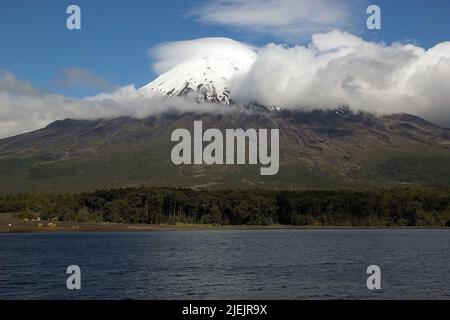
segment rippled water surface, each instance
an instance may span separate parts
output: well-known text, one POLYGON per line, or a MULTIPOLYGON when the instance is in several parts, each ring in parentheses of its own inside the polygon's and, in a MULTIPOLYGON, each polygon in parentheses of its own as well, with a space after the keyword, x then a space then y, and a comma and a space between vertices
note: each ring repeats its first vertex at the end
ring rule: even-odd
POLYGON ((230 299, 400 299, 450 299, 450 230, 282 230, 222 231, 216 230, 133 233, 0 234, 0 299, 230 299), (373 264, 378 265, 382 268, 382 290, 378 292, 369 291, 366 286, 366 267, 373 264), (79 265, 82 273, 82 290, 69 292, 66 287, 66 268, 70 265, 79 265))

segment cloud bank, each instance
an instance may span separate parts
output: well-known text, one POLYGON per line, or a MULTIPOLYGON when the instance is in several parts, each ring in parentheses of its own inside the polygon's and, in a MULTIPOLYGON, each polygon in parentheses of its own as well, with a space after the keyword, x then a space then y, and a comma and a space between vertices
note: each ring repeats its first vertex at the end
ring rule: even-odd
POLYGON ((132 85, 120 88, 111 93, 102 93, 98 95, 81 99, 76 99, 64 96, 42 92, 34 88, 29 82, 19 80, 11 73, 1 72, 0 77, 0 138, 3 138, 40 129, 57 120, 62 120, 67 118, 83 120, 104 119, 111 119, 122 117, 143 118, 165 112, 228 112, 226 106, 203 103, 199 104, 191 100, 176 97, 170 98, 159 96, 150 96, 144 95, 132 85))
MULTIPOLYGON (((232 98, 240 104, 255 102, 268 106, 275 106, 287 109, 309 110, 314 109, 329 109, 344 105, 353 109, 377 114, 410 113, 444 126, 450 127, 450 42, 443 42, 428 50, 414 45, 397 43, 390 45, 365 41, 349 33, 333 31, 313 35, 310 45, 287 46, 272 44, 257 48, 228 39, 219 40, 202 45, 203 40, 166 43, 151 50, 155 59, 155 69, 164 72, 200 53, 226 52, 225 48, 231 44, 239 46, 240 51, 257 55, 247 71, 231 80, 230 87, 232 98)), ((12 73, 0 72, 0 137, 5 137, 41 128, 56 120, 68 118, 81 119, 115 118, 124 116, 141 118, 167 111, 212 112, 224 112, 226 107, 219 105, 201 104, 182 98, 169 98, 146 95, 132 85, 117 89, 111 93, 104 93, 81 100, 39 91, 29 82, 17 79, 12 73)))
POLYGON ((388 46, 383 44, 365 41, 353 35, 337 31, 323 34, 314 34, 310 45, 289 47, 271 44, 259 50, 258 57, 250 72, 235 81, 232 85, 233 98, 239 101, 254 101, 265 105, 293 109, 333 108, 340 105, 346 105, 354 109, 379 114, 387 114, 404 112, 418 115, 443 125, 450 125, 450 42, 441 43, 428 50, 413 45, 396 43, 388 46))

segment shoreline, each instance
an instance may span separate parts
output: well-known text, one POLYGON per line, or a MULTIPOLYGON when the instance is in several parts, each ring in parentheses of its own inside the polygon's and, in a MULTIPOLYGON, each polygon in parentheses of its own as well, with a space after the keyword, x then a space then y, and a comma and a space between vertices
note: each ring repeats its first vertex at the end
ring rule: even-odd
POLYGON ((225 231, 230 230, 311 230, 369 230, 397 229, 412 230, 416 229, 421 230, 446 230, 450 228, 440 227, 402 227, 380 226, 307 226, 275 225, 212 225, 188 224, 166 225, 125 224, 117 223, 84 223, 62 222, 57 222, 53 225, 48 226, 48 222, 29 222, 18 220, 6 222, 0 220, 0 234, 41 233, 78 233, 101 232, 149 232, 172 231, 198 231, 221 230, 225 231))

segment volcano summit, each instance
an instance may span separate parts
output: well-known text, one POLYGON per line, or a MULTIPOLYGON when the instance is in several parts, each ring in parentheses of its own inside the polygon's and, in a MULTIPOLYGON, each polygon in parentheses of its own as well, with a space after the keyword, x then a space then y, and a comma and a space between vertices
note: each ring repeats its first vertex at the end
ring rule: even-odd
MULTIPOLYGON (((168 96, 190 96, 201 102, 206 102, 221 103, 229 106, 231 101, 230 88, 232 80, 248 72, 256 59, 256 53, 250 48, 244 45, 229 39, 217 38, 208 38, 194 41, 194 47, 198 41, 201 46, 206 42, 211 44, 211 48, 202 49, 198 51, 194 50, 187 53, 188 56, 180 63, 173 66, 174 62, 169 59, 169 70, 161 75, 152 82, 140 89, 141 93, 151 96, 155 94, 160 94, 168 96), (220 43, 220 49, 216 48, 215 43, 220 43)), ((179 44, 172 44, 175 46, 179 44)))

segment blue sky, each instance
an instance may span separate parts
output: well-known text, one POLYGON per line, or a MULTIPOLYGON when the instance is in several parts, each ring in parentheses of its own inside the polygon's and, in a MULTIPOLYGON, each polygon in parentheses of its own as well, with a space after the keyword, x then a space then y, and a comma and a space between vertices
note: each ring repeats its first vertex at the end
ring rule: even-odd
MULTIPOLYGON (((68 68, 84 69, 114 86, 133 84, 139 87, 151 81, 155 76, 151 68, 152 62, 146 51, 161 42, 193 39, 205 37, 227 37, 261 46, 269 42, 308 44, 308 35, 300 34, 296 42, 291 35, 288 40, 282 35, 246 27, 235 27, 207 21, 198 15, 192 15, 193 9, 208 5, 208 1, 171 0, 161 1, 130 0, 126 1, 90 0, 63 1, 59 0, 3 0, 0 4, 0 70, 11 72, 19 78, 31 81, 35 87, 48 92, 53 92, 75 97, 80 97, 104 91, 106 87, 97 87, 89 85, 65 85, 62 80, 64 70, 68 68), (70 31, 66 29, 66 8, 71 4, 80 5, 82 12, 82 31, 70 31)), ((413 43, 425 48, 429 48, 442 41, 450 40, 450 0, 389 0, 375 1, 355 0, 352 13, 354 19, 350 31, 365 39, 390 43, 397 41, 413 43), (365 26, 366 15, 365 10, 368 4, 378 4, 382 9, 382 29, 378 31, 368 31, 365 26)))

